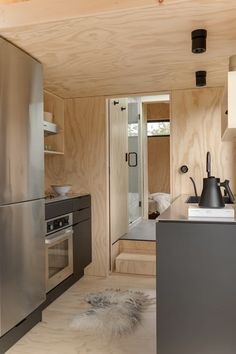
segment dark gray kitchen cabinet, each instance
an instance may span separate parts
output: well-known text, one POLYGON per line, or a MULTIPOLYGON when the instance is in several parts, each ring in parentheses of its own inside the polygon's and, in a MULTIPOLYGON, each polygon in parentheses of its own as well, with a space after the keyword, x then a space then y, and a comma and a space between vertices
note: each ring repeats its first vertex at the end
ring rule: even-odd
POLYGON ((91 228, 91 219, 87 219, 75 225, 74 224, 73 245, 74 267, 74 275, 76 279, 78 279, 83 276, 84 272, 84 268, 89 264, 91 263, 92 257, 92 251, 91 228))
POLYGON ((156 224, 157 241, 157 354, 236 354, 236 227, 236 223, 210 222, 160 222, 156 224))
POLYGON ((45 212, 46 220, 60 216, 64 214, 73 213, 73 274, 71 275, 46 294, 46 300, 41 307, 43 309, 46 307, 64 292, 84 275, 84 269, 92 260, 92 254, 91 215, 91 195, 84 195, 83 196, 73 197, 58 201, 52 201, 45 205, 45 212))

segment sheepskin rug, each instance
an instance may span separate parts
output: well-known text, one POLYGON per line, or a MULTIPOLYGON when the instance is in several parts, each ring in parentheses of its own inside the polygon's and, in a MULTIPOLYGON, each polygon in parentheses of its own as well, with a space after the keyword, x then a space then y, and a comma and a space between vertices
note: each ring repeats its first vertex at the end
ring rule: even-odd
POLYGON ((84 299, 90 306, 88 310, 82 313, 77 314, 73 319, 71 323, 71 328, 75 330, 86 331, 107 336, 122 336, 130 333, 142 322, 142 313, 147 307, 155 302, 155 300, 142 292, 137 291, 114 289, 108 289, 101 292, 87 294, 84 299))

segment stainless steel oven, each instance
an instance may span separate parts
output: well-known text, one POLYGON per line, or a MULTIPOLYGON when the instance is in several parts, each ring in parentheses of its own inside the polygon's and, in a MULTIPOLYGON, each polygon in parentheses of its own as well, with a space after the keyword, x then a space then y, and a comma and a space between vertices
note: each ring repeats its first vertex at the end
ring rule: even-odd
POLYGON ((72 214, 67 214, 46 221, 46 227, 47 231, 45 239, 46 257, 46 291, 48 292, 72 274, 73 274, 73 233, 72 222, 73 224, 72 214))

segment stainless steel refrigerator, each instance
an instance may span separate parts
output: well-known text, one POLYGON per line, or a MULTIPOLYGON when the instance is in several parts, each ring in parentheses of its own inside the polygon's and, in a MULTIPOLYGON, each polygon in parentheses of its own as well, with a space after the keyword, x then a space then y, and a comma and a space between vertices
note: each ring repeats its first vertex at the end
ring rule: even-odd
POLYGON ((43 84, 42 65, 36 60, 4 39, 0 37, 0 337, 24 319, 45 300, 45 261, 44 238, 44 170, 43 141, 43 84))

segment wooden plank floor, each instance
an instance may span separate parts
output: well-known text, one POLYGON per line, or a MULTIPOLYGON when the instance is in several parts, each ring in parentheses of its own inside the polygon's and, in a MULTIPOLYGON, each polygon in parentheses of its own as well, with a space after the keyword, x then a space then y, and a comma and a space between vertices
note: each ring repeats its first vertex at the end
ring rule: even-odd
POLYGON ((84 277, 47 308, 43 313, 43 321, 36 326, 8 351, 7 354, 142 354, 146 353, 151 354, 156 354, 156 314, 155 305, 151 305, 143 314, 143 323, 132 334, 118 338, 106 338, 96 334, 91 335, 85 332, 81 333, 70 329, 69 326, 72 319, 75 314, 84 307, 83 297, 85 293, 100 291, 109 288, 113 288, 142 290, 154 297, 156 296, 155 287, 155 277, 117 275, 113 274, 107 278, 89 277, 84 277))

